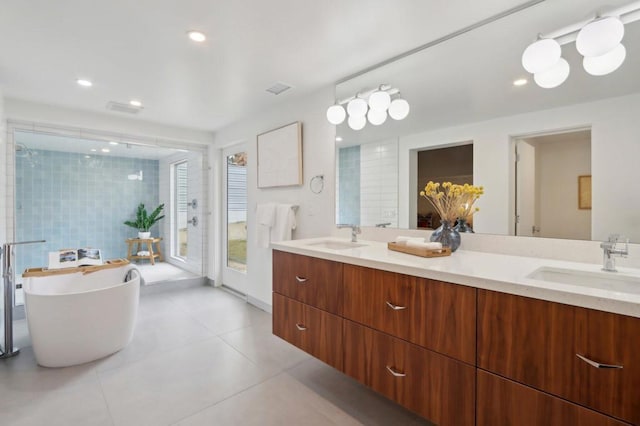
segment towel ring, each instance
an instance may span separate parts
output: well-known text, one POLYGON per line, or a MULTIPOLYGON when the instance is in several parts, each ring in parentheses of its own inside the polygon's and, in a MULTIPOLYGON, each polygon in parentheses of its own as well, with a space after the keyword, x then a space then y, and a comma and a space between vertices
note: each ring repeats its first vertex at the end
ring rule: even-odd
POLYGON ((310 189, 314 194, 319 194, 323 191, 324 187, 324 175, 315 175, 310 181, 310 185, 309 183, 310 189))

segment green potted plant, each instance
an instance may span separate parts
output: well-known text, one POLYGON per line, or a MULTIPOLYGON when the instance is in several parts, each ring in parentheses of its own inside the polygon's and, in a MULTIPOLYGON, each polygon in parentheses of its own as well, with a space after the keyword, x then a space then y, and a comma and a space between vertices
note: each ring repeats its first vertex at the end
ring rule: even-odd
POLYGON ((138 238, 142 239, 146 239, 150 238, 150 233, 149 231, 152 226, 164 217, 164 215, 160 215, 165 205, 161 204, 149 214, 146 209, 144 203, 140 203, 137 208, 135 221, 128 220, 123 223, 138 230, 138 238))

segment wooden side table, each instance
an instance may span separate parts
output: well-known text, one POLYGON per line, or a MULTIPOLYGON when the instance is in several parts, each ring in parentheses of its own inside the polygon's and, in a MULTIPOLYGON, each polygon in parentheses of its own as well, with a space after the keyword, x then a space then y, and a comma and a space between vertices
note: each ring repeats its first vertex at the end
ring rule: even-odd
POLYGON ((160 243, 163 239, 159 237, 160 238, 139 239, 141 238, 130 238, 125 240, 128 246, 127 255, 127 260, 138 259, 148 259, 152 265, 156 264, 155 263, 155 258, 158 258, 159 261, 163 261, 163 258, 159 242, 160 243), (138 252, 142 251, 145 243, 149 254, 144 256, 139 256, 138 252), (133 252, 133 247, 135 243, 137 246, 136 252, 133 252), (154 249, 154 243, 155 245, 155 252, 154 249))

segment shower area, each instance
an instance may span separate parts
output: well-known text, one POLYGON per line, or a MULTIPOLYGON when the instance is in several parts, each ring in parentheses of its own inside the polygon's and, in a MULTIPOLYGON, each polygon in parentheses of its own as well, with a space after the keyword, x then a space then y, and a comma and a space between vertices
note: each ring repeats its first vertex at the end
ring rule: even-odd
POLYGON ((46 240, 44 244, 15 247, 16 306, 22 304, 21 274, 26 268, 47 267, 49 253, 66 249, 99 248, 104 260, 128 257, 128 239, 137 237, 137 229, 124 225, 123 221, 134 220, 137 207, 142 203, 149 213, 162 204, 165 217, 150 229, 152 238, 160 239, 157 244, 163 255, 163 261, 156 260, 153 266, 147 259, 131 258, 140 269, 147 284, 187 279, 201 279, 207 274, 204 269, 206 220, 202 220, 207 207, 204 167, 207 152, 198 147, 172 146, 148 140, 142 141, 115 135, 99 135, 95 137, 83 137, 15 128, 12 134, 15 155, 14 192, 13 196, 14 216, 12 233, 15 241, 46 240))

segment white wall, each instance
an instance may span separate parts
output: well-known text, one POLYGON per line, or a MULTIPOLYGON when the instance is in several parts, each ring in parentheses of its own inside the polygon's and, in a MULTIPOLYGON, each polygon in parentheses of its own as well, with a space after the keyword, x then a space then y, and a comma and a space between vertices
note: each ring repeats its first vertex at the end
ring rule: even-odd
MULTIPOLYGON (((328 235, 334 227, 335 163, 335 128, 327 122, 325 115, 326 108, 334 102, 334 87, 329 87, 315 93, 296 99, 288 100, 279 105, 261 113, 242 120, 215 133, 215 148, 212 162, 216 167, 216 179, 213 196, 218 198, 217 206, 221 206, 219 196, 221 192, 221 148, 245 141, 248 146, 248 168, 247 172, 248 186, 248 258, 247 262, 248 294, 249 298, 258 304, 271 305, 272 277, 271 250, 257 247, 256 236, 255 208, 258 203, 271 202, 291 203, 300 206, 297 215, 297 228, 294 233, 294 239, 328 235), (303 128, 303 186, 262 189, 257 189, 256 144, 256 135, 295 121, 301 121, 303 128), (309 182, 312 177, 320 174, 324 175, 324 190, 319 194, 314 194, 309 188, 309 182)), ((222 247, 220 221, 217 215, 212 221, 217 227, 213 241, 218 252, 216 256, 217 272, 221 266, 220 252, 222 247)), ((220 283, 220 274, 216 273, 216 282, 220 283)))
POLYGON ((640 180, 640 169, 636 164, 640 154, 640 122, 636 113, 640 108, 640 94, 627 96, 507 117, 425 132, 400 138, 399 167, 400 171, 399 186, 400 227, 408 227, 410 199, 417 193, 416 184, 411 181, 409 175, 411 150, 468 140, 474 140, 474 183, 485 187, 485 193, 478 203, 481 210, 474 218, 474 227, 478 232, 508 235, 512 225, 511 177, 513 157, 511 143, 513 137, 543 133, 551 133, 562 130, 591 127, 592 133, 591 153, 592 159, 592 240, 605 240, 610 233, 619 233, 629 237, 634 241, 640 241, 640 197, 631 195, 632 185, 640 180))
POLYGON ((591 240, 591 210, 578 208, 578 175, 591 175, 591 166, 590 143, 588 136, 586 140, 560 140, 556 143, 539 143, 536 148, 536 177, 539 190, 539 202, 537 206, 539 214, 540 237, 546 237, 572 239, 591 240))

